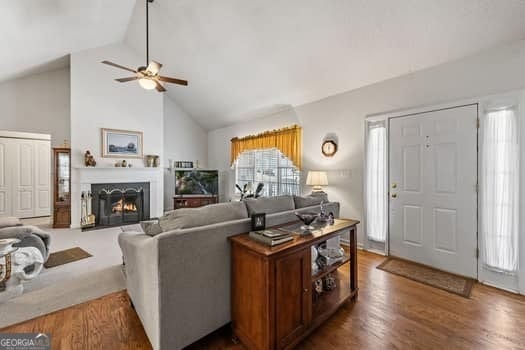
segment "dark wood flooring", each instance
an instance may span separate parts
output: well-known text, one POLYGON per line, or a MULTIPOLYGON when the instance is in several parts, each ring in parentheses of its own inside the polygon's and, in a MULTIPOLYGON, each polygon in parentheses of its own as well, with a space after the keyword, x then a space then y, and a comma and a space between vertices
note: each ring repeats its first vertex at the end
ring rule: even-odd
MULTIPOLYGON (((385 259, 375 254, 359 252, 359 298, 356 304, 349 302, 297 348, 314 350, 336 349, 525 349, 525 297, 516 295, 478 284, 473 287, 472 297, 468 299, 397 276, 374 268, 385 259)), ((4 329, 0 332, 46 332, 52 334, 52 349, 152 349, 150 345, 138 317, 130 305, 125 292, 119 292, 4 329)), ((189 349, 245 349, 231 342, 231 334, 227 326, 193 345, 189 349)))

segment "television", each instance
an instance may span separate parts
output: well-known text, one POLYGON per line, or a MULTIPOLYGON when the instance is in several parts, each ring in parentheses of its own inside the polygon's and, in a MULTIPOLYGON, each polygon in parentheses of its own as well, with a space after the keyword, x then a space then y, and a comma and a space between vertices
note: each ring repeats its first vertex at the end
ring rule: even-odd
POLYGON ((187 170, 175 170, 175 194, 183 196, 218 196, 218 170, 209 170, 189 169, 187 170))

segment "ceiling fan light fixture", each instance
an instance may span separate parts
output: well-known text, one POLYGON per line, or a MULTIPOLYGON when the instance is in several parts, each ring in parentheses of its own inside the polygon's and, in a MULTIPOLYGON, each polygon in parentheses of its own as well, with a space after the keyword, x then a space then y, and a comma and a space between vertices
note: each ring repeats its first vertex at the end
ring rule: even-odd
POLYGON ((140 86, 147 90, 151 90, 155 89, 159 92, 165 92, 166 90, 164 86, 160 82, 162 82, 186 86, 189 84, 186 80, 168 77, 159 75, 162 64, 158 62, 149 60, 149 3, 151 3, 155 0, 141 0, 146 2, 146 66, 139 66, 136 70, 105 60, 100 63, 108 65, 134 73, 136 76, 114 79, 121 83, 138 80, 140 86))
POLYGON ((147 90, 150 90, 155 89, 156 85, 156 82, 149 78, 142 78, 138 80, 138 81, 141 87, 147 90))
POLYGON ((162 66, 163 65, 155 61, 150 61, 146 69, 149 72, 153 75, 155 75, 159 73, 160 69, 162 66))

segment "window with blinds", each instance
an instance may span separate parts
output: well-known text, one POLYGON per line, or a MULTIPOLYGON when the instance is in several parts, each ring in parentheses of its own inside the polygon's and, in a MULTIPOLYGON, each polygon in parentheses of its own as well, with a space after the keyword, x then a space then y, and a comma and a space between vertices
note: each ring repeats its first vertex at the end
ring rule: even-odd
POLYGON ((236 172, 236 184, 243 188, 245 184, 251 185, 254 192, 258 183, 263 183, 264 187, 261 195, 267 197, 281 195, 299 195, 300 191, 300 172, 286 156, 282 154, 279 150, 275 149, 269 149, 246 151, 242 153, 237 159, 235 168, 236 172))

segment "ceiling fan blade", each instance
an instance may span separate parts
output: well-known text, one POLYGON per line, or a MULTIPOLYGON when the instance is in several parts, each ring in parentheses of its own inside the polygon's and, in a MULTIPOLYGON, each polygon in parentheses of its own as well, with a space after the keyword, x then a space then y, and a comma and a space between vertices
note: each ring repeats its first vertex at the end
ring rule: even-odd
POLYGON ((188 81, 180 79, 173 78, 161 76, 160 76, 157 78, 161 81, 187 86, 188 85, 188 81))
POLYGON ((154 75, 158 74, 162 65, 161 63, 154 61, 150 61, 146 69, 148 71, 153 75, 154 75))
POLYGON ((122 69, 135 73, 137 73, 136 70, 134 70, 130 68, 125 67, 109 61, 105 60, 101 62, 101 63, 112 66, 118 68, 122 69))
POLYGON ((161 85, 159 81, 155 80, 156 86, 157 91, 162 92, 166 91, 166 89, 161 85))
POLYGON ((122 78, 114 79, 117 81, 123 83, 123 82, 127 82, 131 81, 136 80, 139 78, 137 77, 129 77, 127 78, 122 78))

